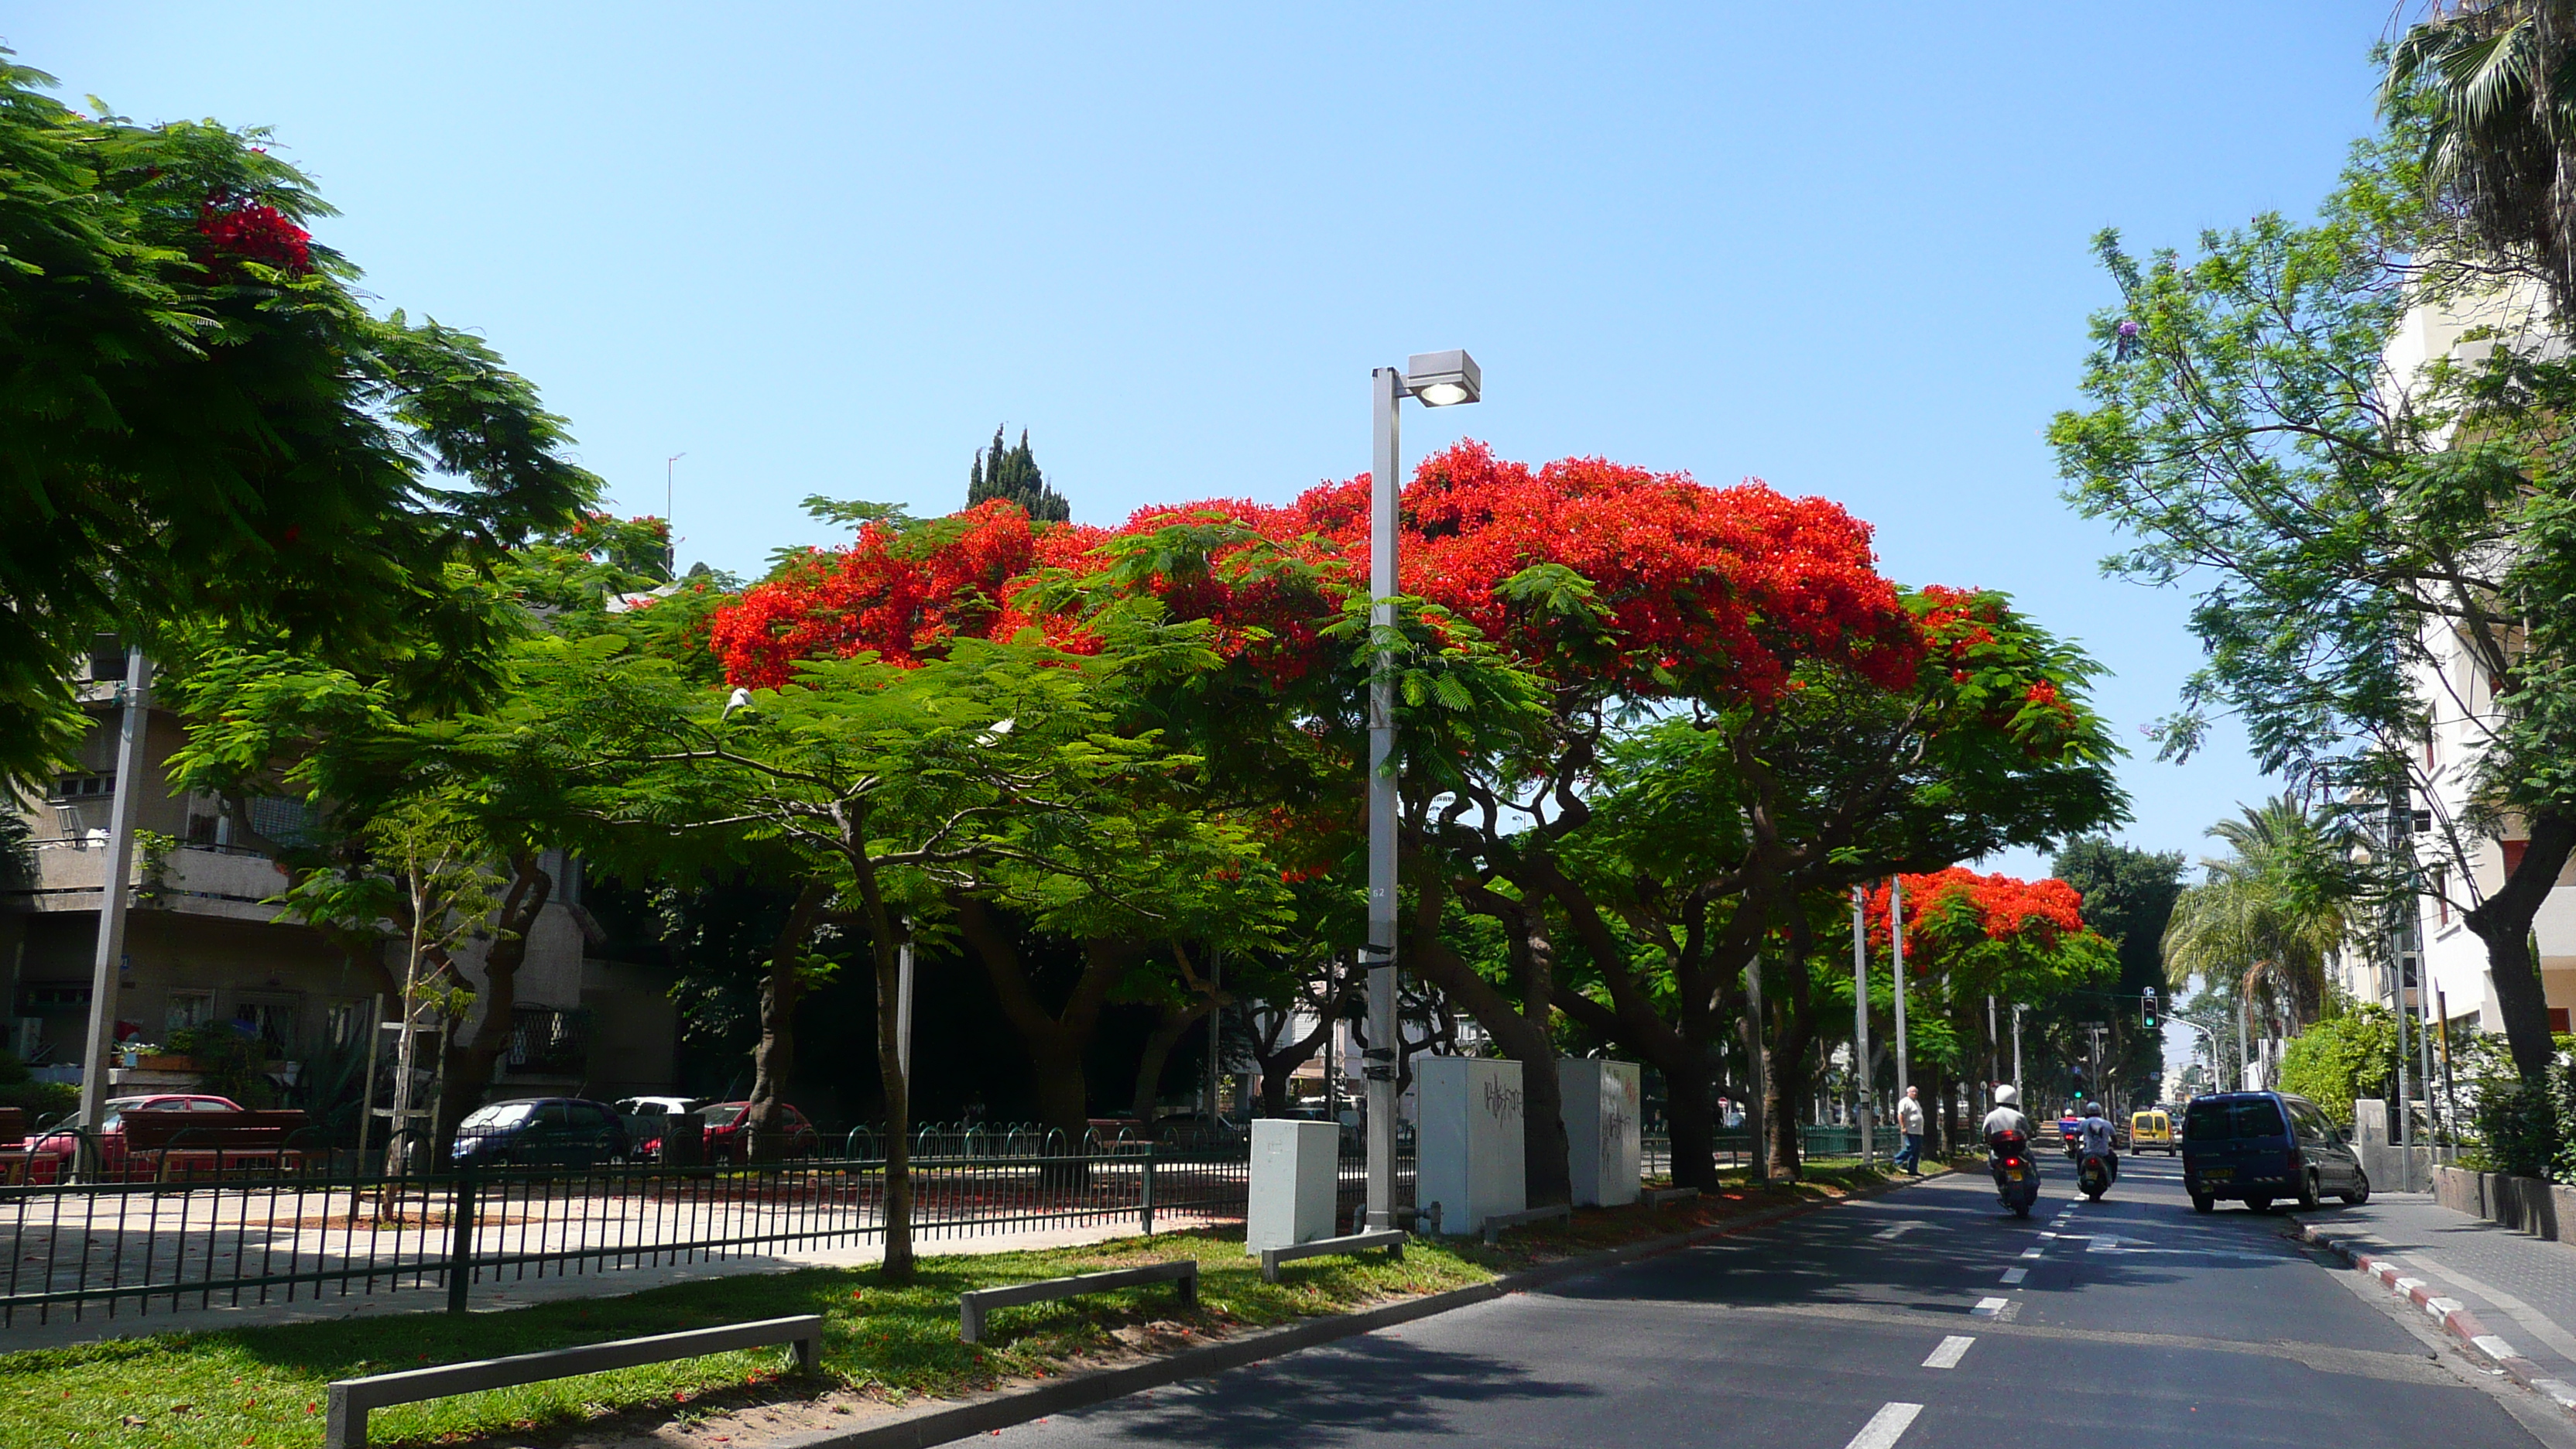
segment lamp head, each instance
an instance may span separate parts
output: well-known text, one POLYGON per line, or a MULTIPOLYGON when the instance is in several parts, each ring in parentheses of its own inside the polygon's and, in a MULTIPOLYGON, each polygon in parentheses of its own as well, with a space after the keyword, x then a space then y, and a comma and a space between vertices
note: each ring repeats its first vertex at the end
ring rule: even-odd
POLYGON ((1405 379, 1407 390, 1425 406, 1436 407, 1473 403, 1479 400, 1481 392, 1481 372, 1472 357, 1462 349, 1410 356, 1405 379))

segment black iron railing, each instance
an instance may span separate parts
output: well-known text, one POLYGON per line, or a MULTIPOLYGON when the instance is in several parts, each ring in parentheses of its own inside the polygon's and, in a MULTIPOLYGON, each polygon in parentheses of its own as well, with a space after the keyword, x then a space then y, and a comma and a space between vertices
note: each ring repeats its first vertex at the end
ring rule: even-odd
MULTIPOLYGON (((11 1260, 0 1282, 0 1325, 26 1315, 148 1312, 444 1288, 450 1308, 464 1309, 476 1285, 737 1257, 865 1246, 883 1240, 886 1175, 881 1153, 738 1166, 684 1167, 625 1161, 486 1166, 411 1176, 352 1171, 346 1157, 268 1153, 207 1170, 201 1161, 104 1182, 37 1182, 0 1188, 0 1238, 11 1260)), ((1241 1220, 1248 1192, 1249 1156, 1242 1138, 1063 1153, 1037 1151, 923 1154, 911 1161, 913 1236, 926 1243, 1062 1228, 1132 1224, 1139 1233, 1241 1220)), ((1338 1185, 1346 1219, 1365 1193, 1365 1163, 1347 1142, 1338 1185)), ((1408 1142, 1398 1155, 1398 1207, 1411 1205, 1414 1159, 1408 1142)))

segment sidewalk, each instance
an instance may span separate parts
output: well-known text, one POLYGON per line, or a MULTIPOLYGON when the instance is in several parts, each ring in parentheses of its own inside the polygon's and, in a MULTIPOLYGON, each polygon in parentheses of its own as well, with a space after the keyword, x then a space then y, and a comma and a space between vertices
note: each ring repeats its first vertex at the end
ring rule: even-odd
POLYGON ((2364 1206, 2331 1208, 2294 1216, 2309 1241, 2328 1246, 2373 1275, 2390 1291, 2407 1296, 2454 1337, 2568 1411, 2576 1413, 2576 1246, 2533 1237, 2439 1206, 2429 1193, 2377 1194, 2364 1206))
MULTIPOLYGON (((241 1290, 237 1307, 230 1289, 215 1292, 212 1305, 201 1308, 185 1294, 174 1312, 166 1295, 155 1297, 148 1312, 138 1312, 133 1300, 121 1301, 112 1317, 103 1303, 53 1310, 42 1323, 34 1310, 21 1310, 14 1325, 0 1328, 0 1353, 173 1332, 207 1332, 242 1327, 445 1312, 446 1292, 433 1278, 428 1286, 342 1292, 338 1285, 300 1285, 292 1302, 276 1287, 263 1304, 256 1289, 241 1290)), ((683 1262, 611 1268, 547 1265, 544 1274, 503 1269, 473 1286, 469 1304, 474 1312, 507 1310, 552 1301, 622 1296, 668 1285, 752 1274, 872 1266, 883 1257, 881 1241, 856 1246, 768 1253, 753 1251, 683 1262)), ((922 1256, 973 1255, 1082 1246, 1137 1235, 1136 1223, 1124 1221, 1075 1227, 1033 1226, 1014 1231, 957 1237, 926 1229, 914 1241, 922 1256)), ((1157 1217, 1161 1231, 1184 1231, 1219 1224, 1218 1219, 1168 1213, 1157 1217)))

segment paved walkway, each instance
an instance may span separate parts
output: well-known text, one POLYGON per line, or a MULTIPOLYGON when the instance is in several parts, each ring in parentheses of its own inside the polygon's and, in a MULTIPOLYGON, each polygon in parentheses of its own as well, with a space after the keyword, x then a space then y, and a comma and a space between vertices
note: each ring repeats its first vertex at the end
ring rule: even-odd
MULTIPOLYGON (((276 1288, 272 1302, 259 1303, 257 1290, 215 1294, 213 1304, 200 1308, 190 1301, 174 1312, 167 1297, 155 1298, 148 1313, 138 1313, 132 1301, 121 1303, 112 1317, 104 1305, 54 1309, 41 1323, 37 1312, 22 1309, 14 1325, 0 1329, 0 1353, 170 1332, 204 1332, 243 1327, 445 1311, 446 1293, 433 1274, 426 1286, 397 1288, 381 1280, 375 1293, 343 1292, 327 1284, 318 1298, 312 1285, 302 1285, 291 1302, 276 1288)), ((544 1276, 502 1277, 475 1284, 470 1297, 472 1311, 496 1311, 561 1300, 621 1296, 673 1284, 822 1267, 870 1267, 882 1258, 881 1242, 866 1245, 777 1254, 751 1253, 682 1263, 572 1272, 550 1265, 544 1276)), ((915 1239, 916 1252, 923 1257, 975 1255, 1078 1246, 1137 1235, 1135 1222, 1123 1221, 1077 1227, 1040 1226, 973 1236, 924 1233, 915 1239)), ((1182 1231, 1218 1224, 1218 1219, 1158 1213, 1159 1231, 1182 1231)))
POLYGON ((2401 1276, 2424 1282, 2424 1297, 2457 1299, 2478 1322, 2553 1379, 2576 1383, 2576 1246, 2530 1236, 2437 1205, 2428 1193, 2377 1194, 2362 1207, 2331 1207, 2298 1216, 2303 1225, 2342 1248, 2393 1265, 2401 1276))

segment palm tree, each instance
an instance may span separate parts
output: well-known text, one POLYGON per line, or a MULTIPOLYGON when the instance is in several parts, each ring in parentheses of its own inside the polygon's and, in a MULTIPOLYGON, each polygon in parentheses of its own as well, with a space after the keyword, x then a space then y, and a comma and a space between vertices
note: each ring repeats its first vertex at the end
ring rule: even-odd
POLYGON ((2239 819, 2220 822, 2206 833, 2229 847, 2227 858, 2203 860, 2204 882, 2181 893, 2161 943, 2168 979, 2178 994, 2194 976, 2243 996, 2249 1010, 2261 1000, 2294 1028, 2315 1020, 2326 1000, 2326 966, 2362 923, 2365 883, 2355 858, 2358 838, 2348 825, 2312 815, 2303 801, 2284 797, 2243 809, 2239 819))
POLYGON ((2424 124, 2423 180, 2436 202, 2459 220, 2478 247, 2505 261, 2534 266, 2545 275, 2559 316, 2576 319, 2576 0, 2459 0, 2447 10, 2434 0, 2425 19, 2409 29, 2389 54, 2380 97, 2383 113, 2418 115, 2424 124))

